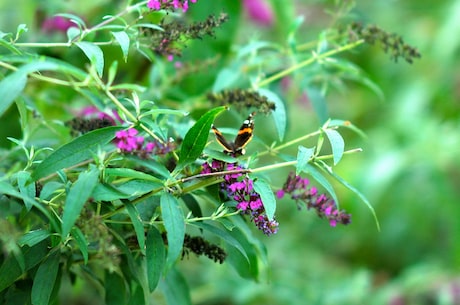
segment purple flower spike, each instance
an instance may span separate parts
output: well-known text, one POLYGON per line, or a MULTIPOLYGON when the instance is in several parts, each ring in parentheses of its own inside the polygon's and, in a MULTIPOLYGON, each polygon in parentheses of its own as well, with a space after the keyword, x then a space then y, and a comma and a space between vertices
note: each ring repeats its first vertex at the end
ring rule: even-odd
POLYGON ((300 203, 304 203, 308 209, 315 209, 319 217, 328 219, 331 226, 334 227, 339 223, 346 225, 351 223, 351 215, 342 210, 338 210, 334 201, 325 194, 318 194, 318 191, 316 187, 307 188, 309 181, 296 175, 291 171, 282 189, 277 192, 277 197, 281 198, 286 194, 290 194, 292 199, 296 202, 298 207, 301 207, 300 203))
MULTIPOLYGON (((275 220, 269 220, 266 215, 262 200, 259 194, 254 191, 253 184, 253 180, 249 178, 249 176, 238 173, 230 173, 223 176, 223 181, 221 184, 221 191, 225 193, 230 198, 237 202, 236 208, 241 210, 242 214, 249 215, 252 222, 253 221, 257 228, 267 235, 275 234, 278 230, 279 223, 275 220)), ((202 173, 207 173, 225 171, 234 171, 243 170, 243 168, 235 163, 226 163, 222 161, 213 160, 210 166, 208 163, 204 163, 202 173)))

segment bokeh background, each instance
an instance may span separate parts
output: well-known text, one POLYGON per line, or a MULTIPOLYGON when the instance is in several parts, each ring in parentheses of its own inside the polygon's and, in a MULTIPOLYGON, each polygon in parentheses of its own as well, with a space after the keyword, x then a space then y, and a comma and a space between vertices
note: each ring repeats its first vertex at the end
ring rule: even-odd
MULTIPOLYGON (((351 133, 344 133, 347 148, 362 147, 363 153, 346 156, 336 169, 337 173, 365 194, 375 208, 381 227, 380 233, 369 210, 354 194, 338 185, 337 191, 343 207, 353 214, 353 224, 332 228, 309 211, 297 211, 293 202, 281 201, 278 207, 279 234, 269 237, 256 233, 266 246, 268 257, 261 281, 257 283, 240 278, 228 264, 218 265, 192 255, 179 265, 191 286, 193 304, 392 304, 460 304, 460 220, 460 1, 394 0, 357 1, 348 18, 368 24, 376 24, 387 31, 401 34, 406 42, 418 48, 422 56, 412 64, 401 61, 395 63, 379 47, 365 46, 341 56, 361 67, 368 77, 381 88, 383 98, 362 84, 347 81, 345 90, 331 90, 326 99, 331 117, 351 121, 368 135, 365 139, 351 133)), ((231 7, 230 16, 234 36, 201 41, 217 44, 233 38, 232 44, 241 46, 253 39, 270 39, 280 43, 285 42, 290 23, 296 16, 303 15, 305 19, 297 39, 314 40, 333 18, 327 11, 334 12, 339 1, 270 0, 274 21, 271 25, 259 24, 242 3, 230 4, 225 1, 200 0, 189 12, 199 18, 209 11, 226 5, 231 7)), ((19 23, 27 24, 31 32, 40 34, 40 23, 44 17, 61 12, 71 12, 94 21, 124 5, 119 1, 86 0, 74 1, 1 0, 0 5, 0 30, 4 32, 14 31, 19 23)), ((287 138, 292 139, 309 130, 315 130, 319 123, 310 105, 292 100, 287 100, 290 122, 287 138)), ((8 145, 4 137, 19 135, 17 114, 11 109, 1 120, 0 138, 4 147, 8 145)), ((193 44, 183 53, 187 59, 203 56, 193 44)), ((92 299, 79 289, 68 292, 73 298, 92 299)), ((157 302, 161 304, 161 295, 157 294, 157 302)), ((129 66, 123 67, 130 76, 129 66)), ((55 39, 63 39, 57 32, 55 39)), ((148 76, 138 80, 147 82, 148 76)), ((184 92, 194 91, 183 87, 184 92)))

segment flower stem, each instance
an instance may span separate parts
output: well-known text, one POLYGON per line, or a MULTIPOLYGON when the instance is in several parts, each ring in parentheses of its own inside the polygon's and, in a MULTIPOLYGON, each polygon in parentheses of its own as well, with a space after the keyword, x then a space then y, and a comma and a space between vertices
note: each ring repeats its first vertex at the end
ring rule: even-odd
POLYGON ((255 87, 262 87, 267 85, 272 82, 292 73, 295 71, 307 66, 317 61, 334 55, 354 48, 364 43, 363 39, 357 41, 340 47, 336 49, 331 50, 327 52, 319 54, 313 53, 313 56, 304 61, 290 67, 278 73, 255 84, 255 87))

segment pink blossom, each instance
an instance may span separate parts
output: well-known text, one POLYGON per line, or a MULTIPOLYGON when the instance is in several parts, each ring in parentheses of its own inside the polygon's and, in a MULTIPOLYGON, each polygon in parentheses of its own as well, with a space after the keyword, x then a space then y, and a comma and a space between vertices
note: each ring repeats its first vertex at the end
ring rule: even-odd
POLYGON ((270 6, 266 0, 243 0, 243 6, 250 18, 256 23, 262 26, 271 26, 274 18, 272 10, 270 6))
POLYGON ((68 19, 61 16, 53 16, 55 17, 46 18, 42 24, 42 30, 46 32, 61 32, 66 33, 69 28, 72 27, 76 27, 76 26, 73 22, 68 19))

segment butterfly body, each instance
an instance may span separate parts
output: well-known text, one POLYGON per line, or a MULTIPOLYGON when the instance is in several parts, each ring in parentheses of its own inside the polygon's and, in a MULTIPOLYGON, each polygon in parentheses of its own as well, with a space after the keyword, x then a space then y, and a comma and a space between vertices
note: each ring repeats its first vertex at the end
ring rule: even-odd
POLYGON ((212 124, 212 130, 216 137, 217 142, 223 147, 225 152, 233 156, 237 156, 244 155, 245 151, 244 147, 250 142, 253 136, 254 124, 253 116, 256 114, 253 111, 243 123, 240 128, 234 141, 228 141, 218 129, 212 124))

